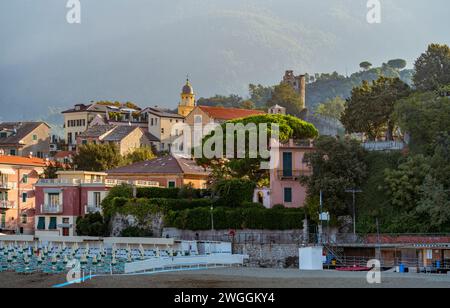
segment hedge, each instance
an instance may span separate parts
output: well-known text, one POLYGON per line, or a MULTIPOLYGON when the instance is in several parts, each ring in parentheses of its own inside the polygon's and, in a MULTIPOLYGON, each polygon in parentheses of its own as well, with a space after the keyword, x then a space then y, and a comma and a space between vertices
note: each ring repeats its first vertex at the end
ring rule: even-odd
MULTIPOLYGON (((303 228, 303 222, 305 214, 303 209, 265 209, 253 207, 249 208, 227 208, 222 207, 213 209, 214 223, 214 229, 257 229, 280 230, 300 229, 303 228)), ((193 209, 188 209, 181 211, 169 211, 165 216, 165 227, 175 227, 180 229, 193 230, 207 230, 211 229, 211 210, 207 208, 197 208, 193 209)))
POLYGON ((143 198, 135 199, 119 197, 113 199, 107 204, 103 204, 103 209, 105 216, 112 217, 115 213, 137 215, 141 217, 147 213, 152 213, 159 212, 166 213, 169 211, 180 211, 188 209, 203 208, 210 209, 214 203, 212 199, 163 199, 165 198, 149 199, 143 198))
POLYGON ((137 188, 137 198, 143 198, 154 199, 158 198, 175 199, 198 199, 203 197, 208 194, 208 190, 197 189, 187 186, 180 188, 163 188, 153 187, 137 188))

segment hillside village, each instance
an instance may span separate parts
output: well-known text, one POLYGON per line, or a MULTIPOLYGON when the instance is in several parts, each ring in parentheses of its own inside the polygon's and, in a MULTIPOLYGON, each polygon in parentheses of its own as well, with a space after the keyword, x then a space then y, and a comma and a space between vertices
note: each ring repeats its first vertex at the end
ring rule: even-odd
MULTIPOLYGON (((0 232, 4 234, 58 236, 65 237, 82 236, 171 237, 183 239, 232 240, 239 244, 248 240, 247 235, 261 243, 298 244, 327 240, 331 260, 346 254, 382 254, 387 261, 397 259, 398 253, 392 238, 386 238, 384 250, 377 249, 372 245, 355 248, 347 244, 359 236, 372 241, 371 234, 450 232, 449 189, 450 53, 448 45, 430 45, 415 64, 415 74, 410 85, 395 77, 383 76, 355 85, 349 98, 323 102, 322 110, 338 107, 338 115, 333 118, 333 113, 320 114, 316 108, 309 108, 307 84, 313 77, 287 70, 265 106, 245 105, 234 107, 198 104, 194 87, 189 78, 181 88, 178 109, 174 111, 155 106, 138 106, 133 103, 107 102, 78 103, 61 113, 64 120, 64 138, 53 136, 49 125, 43 122, 0 122, 0 232), (280 146, 268 148, 279 157, 278 164, 268 171, 259 168, 262 158, 194 158, 184 155, 192 149, 183 140, 198 124, 223 126, 229 123, 280 124, 280 146), (439 71, 426 61, 437 57, 443 64, 439 71)), ((450 249, 438 248, 424 263, 450 258, 450 249)), ((404 255, 426 254, 427 248, 404 248, 404 255)), ((203 134, 200 142, 203 146, 212 137, 209 130, 203 134)), ((391 64, 390 71, 405 68, 391 64)), ((246 134, 245 148, 250 142, 246 134)))

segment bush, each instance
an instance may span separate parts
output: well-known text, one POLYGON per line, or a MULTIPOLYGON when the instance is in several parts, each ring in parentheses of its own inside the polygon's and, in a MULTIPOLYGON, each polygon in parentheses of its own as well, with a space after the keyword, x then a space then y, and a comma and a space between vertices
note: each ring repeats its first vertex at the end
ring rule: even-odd
MULTIPOLYGON (((269 209, 253 207, 245 208, 227 208, 222 207, 213 209, 214 221, 214 229, 258 229, 279 230, 300 229, 303 227, 304 209, 269 209)), ((165 217, 165 225, 168 227, 175 227, 180 229, 195 230, 207 230, 211 229, 211 213, 209 208, 197 208, 195 209, 188 209, 181 211, 169 211, 165 217)))
POLYGON ((147 187, 143 188, 138 188, 137 191, 137 198, 149 198, 147 199, 154 198, 173 198, 178 198, 178 197, 180 190, 179 188, 166 188, 150 187, 147 187))
POLYGON ((105 234, 107 229, 103 219, 102 215, 98 213, 89 214, 84 217, 78 217, 76 224, 76 231, 78 236, 105 236, 105 234))
POLYGON ((123 237, 149 237, 153 236, 153 231, 138 227, 129 227, 122 230, 121 235, 123 237))
POLYGON ((196 189, 189 185, 187 185, 180 188, 165 188, 153 187, 137 188, 137 198, 160 199, 158 198, 173 199, 197 199, 202 198, 208 194, 207 190, 200 189, 196 189))
POLYGON ((249 180, 235 179, 231 179, 229 180, 222 180, 217 183, 214 188, 214 191, 219 198, 217 201, 217 206, 232 207, 238 207, 245 202, 252 202, 254 190, 256 186, 254 182, 249 180))

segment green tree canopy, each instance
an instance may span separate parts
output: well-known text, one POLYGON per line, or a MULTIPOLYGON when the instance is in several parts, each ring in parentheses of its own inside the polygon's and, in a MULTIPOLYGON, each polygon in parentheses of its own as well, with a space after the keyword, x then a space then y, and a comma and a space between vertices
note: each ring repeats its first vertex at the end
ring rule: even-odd
POLYGON ((135 163, 154 159, 156 157, 151 148, 149 147, 140 147, 142 148, 137 148, 132 151, 125 156, 125 161, 131 164, 131 163, 135 163))
POLYGON ((428 46, 428 50, 418 58, 415 63, 415 70, 416 72, 413 78, 414 84, 418 90, 425 91, 436 90, 443 86, 450 84, 450 47, 447 45, 432 44, 428 46))
MULTIPOLYGON (((257 129, 256 133, 259 137, 259 124, 267 124, 268 133, 268 137, 272 136, 272 125, 276 123, 279 127, 279 137, 281 142, 285 142, 291 139, 297 139, 299 140, 316 138, 319 134, 316 128, 311 124, 290 115, 283 115, 263 114, 229 121, 221 125, 220 129, 223 133, 223 154, 226 155, 227 137, 227 124, 241 124, 245 127, 249 124, 255 124, 257 129)), ((213 169, 213 173, 217 178, 224 177, 238 178, 247 177, 256 181, 260 179, 266 172, 260 170, 260 164, 262 160, 258 152, 258 158, 250 158, 249 143, 249 134, 247 131, 244 142, 246 149, 245 158, 233 158, 225 160, 221 157, 210 159, 205 158, 197 159, 198 163, 209 167, 213 169)), ((234 140, 234 157, 238 157, 237 152, 244 149, 238 149, 237 139, 237 130, 233 132, 234 140)), ((204 147, 215 135, 214 131, 204 138, 202 142, 204 147)))
POLYGON ((368 62, 369 61, 365 61, 360 63, 360 68, 365 69, 363 70, 367 70, 371 68, 372 67, 372 63, 368 62))
POLYGON ((398 78, 391 78, 382 77, 371 83, 363 82, 362 86, 354 88, 352 92, 351 98, 347 100, 346 108, 342 116, 341 120, 348 133, 364 133, 371 140, 384 137, 391 141, 393 137, 394 124, 393 114, 395 109, 395 105, 398 100, 407 96, 410 92, 410 88, 398 78))
POLYGON ((73 162, 77 169, 79 170, 100 172, 118 167, 124 164, 124 161, 117 146, 114 144, 96 144, 91 143, 80 146, 77 154, 73 157, 73 162))
POLYGON ((305 160, 313 168, 313 174, 310 176, 304 176, 300 181, 307 186, 308 192, 308 199, 312 199, 317 198, 322 190, 324 198, 324 209, 330 212, 335 220, 339 216, 350 214, 348 205, 349 195, 345 192, 347 189, 360 188, 367 176, 367 166, 365 162, 365 158, 366 152, 356 140, 341 140, 326 136, 321 136, 315 142, 316 151, 305 155, 305 160))
POLYGON ((403 59, 394 59, 389 61, 388 61, 387 65, 398 70, 400 70, 404 69, 407 65, 407 61, 403 59))
POLYGON ((319 104, 316 110, 316 113, 322 116, 327 117, 333 119, 340 120, 343 113, 345 109, 345 105, 346 101, 340 97, 338 95, 338 97, 326 101, 326 102, 319 104))
POLYGON ((291 115, 299 117, 301 116, 303 109, 303 104, 302 99, 298 93, 287 83, 282 83, 275 87, 271 98, 268 102, 268 108, 278 104, 286 108, 286 112, 291 115))
POLYGON ((450 132, 450 98, 440 96, 437 92, 431 91, 432 92, 415 93, 401 100, 396 104, 394 116, 402 131, 409 134, 410 138, 410 147, 413 152, 418 153, 425 153, 430 150, 430 146, 438 135, 443 132, 450 132))

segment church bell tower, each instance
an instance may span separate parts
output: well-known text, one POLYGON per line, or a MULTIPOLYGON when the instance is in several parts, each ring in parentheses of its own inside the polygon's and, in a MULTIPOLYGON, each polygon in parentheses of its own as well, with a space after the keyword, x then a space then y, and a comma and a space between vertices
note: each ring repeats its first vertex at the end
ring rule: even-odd
POLYGON ((186 83, 183 87, 182 89, 181 96, 181 100, 178 107, 178 114, 183 116, 186 117, 195 107, 195 96, 194 91, 191 84, 189 80, 189 78, 187 78, 186 83))

